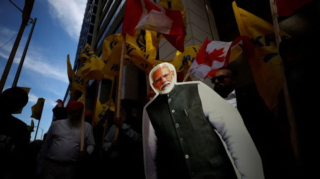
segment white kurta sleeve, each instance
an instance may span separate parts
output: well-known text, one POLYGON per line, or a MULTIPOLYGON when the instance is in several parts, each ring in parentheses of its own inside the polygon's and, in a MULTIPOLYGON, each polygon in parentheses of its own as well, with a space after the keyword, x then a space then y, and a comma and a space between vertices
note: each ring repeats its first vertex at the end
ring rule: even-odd
POLYGON ((153 127, 151 123, 148 115, 146 110, 144 108, 143 119, 143 143, 144 159, 144 163, 145 173, 146 179, 156 179, 157 177, 157 172, 155 160, 156 156, 156 152, 157 146, 156 147, 157 138, 153 127))
POLYGON ((203 83, 199 83, 198 87, 201 100, 204 112, 205 115, 216 130, 220 135, 223 141, 227 146, 226 150, 230 153, 233 161, 236 168, 240 173, 242 179, 264 179, 264 175, 262 166, 262 162, 259 154, 256 148, 250 135, 249 134, 237 109, 228 103, 209 87, 203 83))

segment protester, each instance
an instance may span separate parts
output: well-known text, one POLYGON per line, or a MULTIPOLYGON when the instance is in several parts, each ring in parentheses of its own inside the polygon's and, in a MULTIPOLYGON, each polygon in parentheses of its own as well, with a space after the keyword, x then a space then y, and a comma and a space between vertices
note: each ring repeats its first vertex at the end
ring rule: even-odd
POLYGON ((281 162, 283 161, 283 157, 280 155, 278 137, 279 139, 279 134, 277 130, 277 125, 275 121, 274 116, 268 109, 258 92, 254 85, 250 85, 240 88, 236 88, 236 73, 232 69, 227 67, 223 67, 216 72, 215 77, 210 80, 214 83, 214 89, 219 95, 236 108, 237 108, 243 120, 245 125, 253 140, 261 157, 263 165, 265 176, 267 179, 270 178, 274 179, 277 178, 281 178, 281 162))
POLYGON ((10 88, 4 91, 0 95, 0 157, 0 161, 1 165, 0 170, 0 178, 13 179, 18 179, 23 178, 29 175, 25 172, 28 170, 27 157, 28 145, 30 141, 30 137, 28 129, 26 124, 13 116, 11 115, 16 111, 20 110, 28 103, 28 95, 23 89, 16 87, 10 88))
MULTIPOLYGON (((142 161, 137 160, 136 153, 142 146, 142 139, 141 135, 134 130, 132 128, 128 123, 130 119, 131 116, 128 116, 124 109, 121 107, 121 117, 115 119, 114 125, 112 125, 107 134, 104 142, 103 149, 106 156, 107 154, 107 160, 108 164, 107 167, 110 171, 108 173, 108 178, 117 178, 121 179, 132 178, 143 178, 143 165, 142 161), (115 141, 115 132, 117 126, 119 129, 118 139, 115 141), (125 168, 127 172, 122 172, 123 168, 125 168)), ((141 152, 142 155, 142 149, 141 152)))
POLYGON ((248 179, 263 179, 264 177, 261 160, 257 150, 251 138, 244 125, 240 115, 236 109, 230 105, 211 89, 201 82, 194 82, 176 83, 176 73, 173 65, 166 63, 162 63, 152 69, 149 76, 150 83, 155 91, 158 93, 150 103, 144 108, 143 129, 143 143, 144 149, 146 178, 197 178, 212 178, 223 179, 240 178, 244 177, 248 179))
POLYGON ((68 115, 66 112, 66 108, 63 105, 63 104, 62 100, 59 99, 56 101, 57 103, 58 104, 54 107, 52 111, 53 111, 53 121, 55 121, 63 119, 67 119, 68 115))
POLYGON ((84 109, 84 105, 80 102, 72 101, 67 104, 66 111, 68 115, 68 119, 64 120, 59 120, 53 123, 52 124, 48 132, 42 148, 38 156, 38 162, 37 173, 38 175, 42 174, 43 179, 61 178, 62 177, 68 179, 77 178, 77 171, 79 160, 87 157, 93 152, 95 144, 93 135, 91 125, 86 122, 84 128, 85 144, 85 148, 80 151, 81 131, 81 120, 82 112, 84 109))

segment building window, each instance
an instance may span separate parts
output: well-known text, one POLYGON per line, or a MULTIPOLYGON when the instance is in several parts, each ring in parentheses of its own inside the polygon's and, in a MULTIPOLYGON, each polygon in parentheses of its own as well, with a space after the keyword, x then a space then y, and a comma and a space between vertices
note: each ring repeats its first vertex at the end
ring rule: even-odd
POLYGON ((108 11, 104 17, 104 18, 100 25, 99 29, 101 29, 109 14, 111 10, 113 5, 115 2, 115 0, 113 0, 113 1, 108 10, 108 11))
POLYGON ((102 11, 101 12, 101 13, 104 12, 105 8, 106 9, 108 2, 109 1, 111 0, 106 0, 102 11))
POLYGON ((123 22, 121 22, 117 28, 117 30, 113 33, 115 34, 120 33, 122 29, 123 22))
MULTIPOLYGON (((116 19, 120 11, 124 4, 125 4, 126 0, 122 0, 121 4, 119 5, 117 9, 112 18, 108 24, 108 25, 101 37, 98 43, 97 47, 99 47, 103 41, 103 40, 108 32, 111 26, 112 26, 115 19, 115 17, 116 19)), ((122 24, 121 27, 122 29, 122 24)))

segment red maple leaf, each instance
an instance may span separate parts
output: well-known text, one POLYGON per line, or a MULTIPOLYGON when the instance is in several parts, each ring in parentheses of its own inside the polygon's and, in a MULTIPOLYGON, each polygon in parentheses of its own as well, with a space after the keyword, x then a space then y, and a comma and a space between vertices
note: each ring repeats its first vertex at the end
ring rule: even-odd
POLYGON ((223 62, 225 58, 226 57, 222 55, 224 55, 224 48, 220 48, 222 49, 214 49, 212 53, 206 53, 205 56, 205 61, 204 63, 209 66, 211 67, 214 60, 215 61, 223 62))

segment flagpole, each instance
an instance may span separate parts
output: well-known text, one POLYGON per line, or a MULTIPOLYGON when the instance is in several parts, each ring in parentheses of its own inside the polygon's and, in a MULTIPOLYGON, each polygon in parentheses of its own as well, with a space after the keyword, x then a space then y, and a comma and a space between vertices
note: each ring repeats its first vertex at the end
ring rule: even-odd
POLYGON ((41 117, 38 121, 38 123, 35 135, 34 140, 35 142, 36 138, 37 135, 40 122, 41 117))
POLYGON ((190 71, 188 71, 188 72, 184 78, 183 81, 184 83, 190 76, 190 71))
MULTIPOLYGON (((283 85, 285 100, 286 105, 287 109, 287 114, 290 126, 292 130, 291 131, 291 139, 292 145, 294 152, 295 157, 297 166, 299 167, 300 161, 300 153, 298 136, 296 126, 296 122, 295 117, 293 113, 293 109, 288 90, 287 81, 283 64, 283 61, 280 55, 279 56, 281 63, 281 69, 283 80, 283 85)), ((273 22, 274 29, 278 51, 279 51, 279 46, 281 42, 280 30, 279 27, 277 10, 276 1, 274 0, 270 0, 270 4, 273 22)))
MULTIPOLYGON (((122 82, 123 66, 124 55, 125 45, 125 37, 123 37, 122 45, 122 49, 120 61, 120 66, 118 82, 117 96, 117 100, 116 105, 117 103, 116 112, 116 118, 119 118, 120 116, 121 97, 122 82)), ((117 126, 115 129, 115 136, 114 141, 117 141, 119 130, 119 129, 117 126)))
MULTIPOLYGON (((104 138, 106 134, 107 124, 108 124, 108 120, 107 118, 104 124, 104 128, 102 140, 102 146, 104 142, 104 138)), ((114 86, 114 79, 115 81, 114 77, 112 81, 111 88, 109 98, 109 102, 112 98, 114 86)), ((110 111, 110 107, 109 105, 109 109, 110 111)))
POLYGON ((81 127, 81 136, 80 151, 83 151, 84 149, 84 133, 85 119, 86 103, 85 104, 86 100, 86 92, 87 84, 87 80, 84 80, 83 91, 82 96, 82 100, 84 107, 84 108, 82 112, 81 127))
POLYGON ((93 130, 94 125, 94 121, 96 113, 97 102, 98 98, 97 100, 98 96, 98 94, 100 82, 100 80, 96 80, 96 85, 95 94, 95 98, 94 96, 95 101, 92 114, 92 119, 91 126, 93 130))

